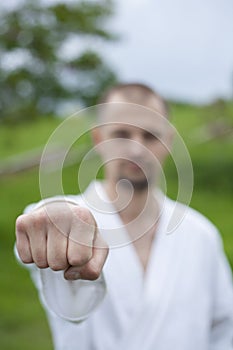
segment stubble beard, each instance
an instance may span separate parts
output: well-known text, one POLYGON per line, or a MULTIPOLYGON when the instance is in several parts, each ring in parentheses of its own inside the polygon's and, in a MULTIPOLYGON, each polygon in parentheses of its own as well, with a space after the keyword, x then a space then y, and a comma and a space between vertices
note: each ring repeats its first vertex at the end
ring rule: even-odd
POLYGON ((146 191, 148 191, 149 187, 149 183, 147 178, 142 179, 138 180, 133 180, 125 177, 121 177, 117 180, 121 182, 120 183, 122 187, 122 189, 129 190, 133 189, 135 192, 140 193, 146 191))

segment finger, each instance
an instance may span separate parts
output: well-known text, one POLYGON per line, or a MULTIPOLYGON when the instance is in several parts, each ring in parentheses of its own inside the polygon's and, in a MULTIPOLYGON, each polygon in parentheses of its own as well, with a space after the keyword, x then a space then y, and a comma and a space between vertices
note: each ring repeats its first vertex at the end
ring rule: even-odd
POLYGON ((15 229, 16 235, 16 246, 19 256, 23 263, 33 263, 32 252, 31 254, 30 244, 26 231, 25 223, 26 217, 26 215, 22 215, 17 218, 16 223, 16 231, 15 229))
POLYGON ((88 209, 79 207, 75 207, 73 210, 73 215, 70 234, 69 235, 67 253, 67 257, 68 261, 71 266, 81 266, 88 262, 92 256, 92 250, 94 238, 95 237, 96 225, 95 221, 92 215, 88 209))
POLYGON ((28 234, 30 245, 31 252, 33 260, 34 263, 40 268, 46 268, 50 265, 48 265, 47 256, 47 237, 46 226, 44 225, 39 225, 38 223, 30 224, 30 228, 28 228, 28 234))
POLYGON ((47 259, 49 267, 54 271, 65 270, 68 266, 67 256, 68 234, 66 236, 65 234, 60 232, 55 226, 51 226, 47 235, 47 259))
POLYGON ((46 250, 46 232, 47 218, 43 212, 33 212, 24 216, 24 224, 26 233, 28 238, 33 262, 40 268, 48 267, 47 261, 46 250))
POLYGON ((64 277, 69 280, 81 279, 88 280, 96 280, 100 275, 108 255, 109 250, 107 245, 100 235, 97 233, 96 238, 95 236, 92 257, 86 264, 80 267, 74 266, 69 267, 64 273, 64 277))

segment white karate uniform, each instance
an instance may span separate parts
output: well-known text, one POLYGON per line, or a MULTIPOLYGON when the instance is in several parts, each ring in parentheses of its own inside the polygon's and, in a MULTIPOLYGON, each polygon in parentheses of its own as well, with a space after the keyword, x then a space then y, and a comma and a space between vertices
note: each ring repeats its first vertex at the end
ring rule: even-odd
MULTIPOLYGON (((31 270, 33 279, 39 291, 40 297, 48 316, 56 350, 182 350, 233 350, 233 297, 232 274, 223 251, 220 237, 215 227, 204 217, 192 209, 179 205, 164 196, 163 208, 145 275, 133 244, 123 244, 128 237, 117 214, 112 212, 112 207, 106 202, 107 198, 100 183, 95 182, 90 185, 86 192, 88 199, 92 198, 94 205, 87 204, 82 196, 71 196, 70 198, 82 205, 89 206, 100 228, 100 232, 107 241, 109 227, 118 232, 123 245, 111 249, 100 278, 95 281, 68 281, 64 279, 63 272, 54 272, 49 269, 39 270, 32 263, 31 270), (183 219, 171 234, 167 234, 168 227, 176 207, 177 213, 186 211, 183 219), (101 202, 110 211, 99 210, 95 207, 101 202)), ((110 243, 114 236, 110 236, 110 243)))

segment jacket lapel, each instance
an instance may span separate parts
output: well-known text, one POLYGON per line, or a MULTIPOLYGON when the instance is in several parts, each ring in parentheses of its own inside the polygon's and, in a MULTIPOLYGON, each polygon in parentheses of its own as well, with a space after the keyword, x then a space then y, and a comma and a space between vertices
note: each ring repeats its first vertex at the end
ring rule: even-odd
POLYGON ((116 312, 116 315, 122 327, 119 336, 119 341, 116 345, 116 349, 154 349, 153 345, 159 335, 159 331, 162 324, 169 311, 169 306, 178 276, 179 268, 183 260, 183 254, 186 244, 184 237, 177 227, 173 233, 169 234, 169 226, 171 218, 174 218, 174 205, 170 200, 166 199, 163 203, 163 208, 155 238, 153 244, 147 270, 145 275, 143 275, 143 270, 134 248, 132 244, 126 244, 130 241, 128 235, 121 221, 119 216, 115 211, 99 183, 94 183, 96 187, 95 192, 91 187, 85 192, 89 207, 94 208, 94 214, 101 232, 110 247, 110 253, 104 268, 104 273, 111 301, 116 312), (153 332, 147 332, 153 326, 153 332))
POLYGON ((180 267, 183 262, 184 251, 187 243, 178 227, 173 234, 167 234, 171 215, 173 215, 173 209, 170 205, 170 203, 166 203, 160 219, 158 230, 154 240, 149 263, 145 277, 142 298, 140 302, 141 306, 131 323, 130 327, 120 345, 122 349, 132 349, 137 350, 142 349, 153 349, 158 342, 160 328, 165 320, 169 311, 169 307, 177 280, 180 267))

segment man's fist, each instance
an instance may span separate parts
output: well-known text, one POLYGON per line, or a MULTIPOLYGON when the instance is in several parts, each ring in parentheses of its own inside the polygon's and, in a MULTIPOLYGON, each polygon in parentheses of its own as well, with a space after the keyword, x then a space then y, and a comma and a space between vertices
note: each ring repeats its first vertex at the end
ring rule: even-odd
POLYGON ((40 268, 45 268, 49 267, 55 271, 64 270, 64 278, 73 280, 78 278, 90 280, 94 280, 99 277, 108 254, 108 247, 99 234, 94 217, 88 209, 70 203, 59 201, 55 201, 46 204, 30 213, 19 216, 16 222, 16 246, 21 260, 25 263, 34 263, 40 268))

